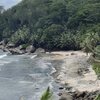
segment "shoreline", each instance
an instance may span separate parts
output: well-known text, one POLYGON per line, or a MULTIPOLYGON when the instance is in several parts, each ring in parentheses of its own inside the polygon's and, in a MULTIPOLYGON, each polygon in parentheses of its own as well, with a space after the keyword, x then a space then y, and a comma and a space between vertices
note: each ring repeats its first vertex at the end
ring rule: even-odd
MULTIPOLYGON (((80 51, 60 51, 58 52, 51 52, 51 58, 54 62, 55 64, 55 61, 58 61, 59 63, 55 65, 54 66, 55 70, 56 68, 56 72, 52 74, 52 75, 58 84, 59 83, 61 85, 60 90, 61 88, 61 93, 59 94, 62 94, 61 97, 65 94, 68 96, 74 95, 73 96, 73 98, 75 94, 80 94, 84 93, 90 97, 86 97, 88 98, 83 100, 94 100, 89 98, 91 98, 91 95, 93 95, 94 99, 97 94, 100 94, 100 80, 97 79, 97 76, 95 72, 92 68, 92 65, 87 62, 87 61, 89 58, 91 54, 90 54, 87 56, 84 52, 80 51)), ((77 100, 81 100, 79 99, 74 99, 77 100)), ((68 100, 70 100, 69 98, 68 100)))
MULTIPOLYGON (((98 94, 100 94, 100 80, 97 80, 97 76, 93 69, 92 68, 92 67, 87 61, 89 58, 91 54, 90 54, 87 56, 84 52, 80 51, 58 51, 54 52, 50 52, 42 53, 40 54, 44 55, 42 54, 49 55, 49 59, 51 62, 54 69, 54 70, 51 74, 52 77, 54 78, 55 82, 59 84, 60 85, 58 93, 58 95, 62 97, 64 95, 65 97, 65 93, 68 97, 71 96, 74 98, 75 95, 79 95, 80 93, 80 97, 83 98, 81 95, 85 93, 87 97, 88 96, 89 96, 89 99, 83 99, 86 100, 92 100, 94 99, 90 99, 91 97, 95 97, 98 94)), ((34 57, 35 56, 32 56, 32 60, 34 57)), ((76 100, 81 100, 79 99, 73 99, 76 100)), ((74 100, 72 99, 67 99, 70 100, 74 100)), ((34 54, 36 53, 31 53, 34 54)), ((47 57, 46 59, 48 59, 47 57)))

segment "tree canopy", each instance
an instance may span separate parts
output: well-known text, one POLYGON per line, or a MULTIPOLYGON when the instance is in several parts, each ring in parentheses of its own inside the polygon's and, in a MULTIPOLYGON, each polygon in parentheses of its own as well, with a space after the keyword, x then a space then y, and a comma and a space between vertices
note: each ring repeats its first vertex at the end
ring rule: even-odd
MULTIPOLYGON (((27 43, 28 44, 32 44, 37 47, 42 47, 46 49, 54 50, 58 49, 67 50, 76 50, 81 48, 82 46, 80 45, 85 39, 89 31, 91 30, 91 33, 97 33, 98 29, 100 35, 100 0, 22 0, 22 2, 15 6, 7 10, 0 14, 0 40, 8 39, 6 40, 11 41, 18 45, 27 43)), ((2 11, 2 5, 0 8, 0 12, 2 11)))

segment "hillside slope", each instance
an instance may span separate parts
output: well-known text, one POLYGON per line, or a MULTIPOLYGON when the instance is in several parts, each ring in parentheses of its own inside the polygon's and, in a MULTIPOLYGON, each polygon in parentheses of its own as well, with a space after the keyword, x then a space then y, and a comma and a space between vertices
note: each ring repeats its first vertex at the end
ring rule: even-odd
POLYGON ((100 31, 100 0, 23 0, 22 2, 10 9, 9 9, 3 13, 0 14, 0 40, 2 40, 6 39, 8 43, 9 41, 12 42, 18 46, 22 44, 32 44, 36 47, 40 47, 51 50, 56 50, 60 49, 65 50, 76 50, 81 48, 80 44, 81 44, 85 37, 85 33, 86 34, 89 32, 98 32, 99 29, 100 31))

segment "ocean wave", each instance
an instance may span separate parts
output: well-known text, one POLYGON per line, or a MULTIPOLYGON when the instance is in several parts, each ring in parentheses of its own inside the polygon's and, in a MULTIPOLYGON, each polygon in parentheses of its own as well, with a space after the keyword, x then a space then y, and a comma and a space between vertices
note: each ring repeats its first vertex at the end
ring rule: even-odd
POLYGON ((24 84, 33 84, 33 82, 27 81, 19 81, 19 83, 24 84))
POLYGON ((50 74, 51 75, 57 71, 53 66, 52 69, 52 70, 50 74))
POLYGON ((33 59, 38 56, 36 55, 34 55, 30 58, 33 59))
POLYGON ((0 60, 0 66, 3 66, 4 64, 8 64, 12 61, 6 61, 0 60))
POLYGON ((0 55, 0 59, 1 59, 7 56, 7 54, 3 54, 5 55, 0 55))
POLYGON ((43 75, 40 73, 36 73, 34 74, 29 74, 30 77, 35 78, 39 78, 43 75))

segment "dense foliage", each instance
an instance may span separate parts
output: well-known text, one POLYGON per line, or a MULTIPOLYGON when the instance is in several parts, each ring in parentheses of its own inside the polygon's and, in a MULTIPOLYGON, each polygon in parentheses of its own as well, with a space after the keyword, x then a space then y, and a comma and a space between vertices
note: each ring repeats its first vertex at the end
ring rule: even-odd
MULTIPOLYGON (((2 40, 6 39, 7 41, 14 42, 17 46, 21 44, 32 44, 36 47, 40 47, 51 50, 61 50, 59 49, 66 50, 76 50, 81 48, 80 43, 81 45, 83 41, 87 36, 88 32, 95 33, 100 29, 100 0, 22 0, 22 2, 12 8, 7 10, 2 13, 0 13, 0 40, 2 40)), ((2 12, 2 5, 0 8, 1 9, 0 12, 2 12)))

